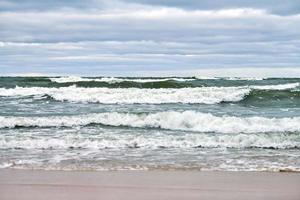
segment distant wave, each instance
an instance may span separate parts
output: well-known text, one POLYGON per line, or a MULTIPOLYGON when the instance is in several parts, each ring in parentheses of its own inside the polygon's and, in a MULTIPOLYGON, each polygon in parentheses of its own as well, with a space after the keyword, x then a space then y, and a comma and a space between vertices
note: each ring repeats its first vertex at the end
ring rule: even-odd
POLYGON ((300 83, 288 83, 286 84, 272 85, 256 86, 250 86, 250 88, 260 90, 281 90, 292 89, 298 87, 300 84, 300 83))
POLYGON ((300 132, 300 117, 286 118, 245 117, 247 118, 228 116, 215 116, 211 114, 203 113, 192 111, 177 112, 175 111, 168 111, 166 112, 162 112, 142 114, 124 113, 119 113, 115 112, 111 113, 104 113, 70 116, 29 117, 0 117, 0 128, 31 127, 62 127, 83 126, 97 124, 112 126, 124 126, 140 128, 153 128, 188 131, 203 132, 230 133, 256 133, 279 132, 300 132))
POLYGON ((98 88, 102 87, 113 88, 132 88, 130 87, 139 88, 147 88, 151 89, 158 88, 156 89, 165 88, 176 88, 199 87, 244 87, 248 85, 264 85, 293 84, 298 83, 300 79, 267 79, 259 80, 256 78, 231 78, 197 77, 134 77, 85 77, 70 76, 66 77, 0 77, 0 87, 11 88, 18 86, 21 87, 68 87, 76 84, 77 87, 92 88, 98 88))
POLYGON ((194 78, 184 77, 180 77, 160 78, 136 78, 132 77, 132 78, 111 77, 103 77, 97 78, 73 76, 68 76, 64 77, 60 77, 50 78, 51 82, 64 83, 87 82, 93 82, 91 81, 98 82, 105 82, 113 84, 114 83, 127 82, 148 83, 153 82, 174 81, 183 82, 199 80, 216 80, 220 79, 229 80, 238 80, 253 81, 257 81, 264 80, 264 78, 248 77, 213 77, 197 76, 194 78))
POLYGON ((197 80, 193 78, 121 78, 111 77, 91 78, 86 78, 74 76, 67 76, 69 77, 65 77, 51 78, 49 79, 53 82, 61 83, 65 83, 72 82, 70 83, 81 82, 93 82, 91 81, 98 82, 118 83, 123 82, 135 82, 142 83, 155 82, 172 81, 176 81, 181 82, 197 80))
POLYGON ((104 77, 96 78, 88 77, 70 76, 66 76, 64 77, 60 77, 50 78, 51 82, 64 83, 87 82, 93 82, 91 81, 100 82, 116 83, 125 82, 132 82, 145 83, 154 82, 173 81, 184 82, 188 81, 201 80, 218 80, 222 79, 227 80, 238 80, 253 81, 257 81, 264 80, 264 78, 250 77, 216 77, 196 76, 195 78, 185 77, 177 77, 157 78, 136 78, 132 77, 132 78, 111 77, 104 77))
POLYGON ((228 80, 238 80, 253 81, 260 81, 265 79, 266 78, 251 77, 226 77, 223 79, 228 80))
POLYGON ((300 83, 293 83, 289 84, 274 85, 258 86, 232 87, 208 87, 186 88, 177 88, 179 89, 171 88, 150 89, 128 88, 86 88, 73 86, 56 88, 38 87, 19 87, 7 89, 5 88, 0 88, 0 96, 11 96, 18 97, 31 96, 42 97, 43 95, 47 95, 54 99, 59 101, 82 102, 109 104, 153 104, 176 103, 208 104, 214 104, 224 102, 237 102, 245 99, 254 90, 283 90, 292 89, 298 87, 300 83))

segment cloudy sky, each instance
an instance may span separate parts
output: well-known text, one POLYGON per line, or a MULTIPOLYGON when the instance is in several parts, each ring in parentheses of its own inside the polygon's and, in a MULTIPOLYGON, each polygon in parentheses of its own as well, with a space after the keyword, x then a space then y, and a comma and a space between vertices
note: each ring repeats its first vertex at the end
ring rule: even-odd
POLYGON ((33 0, 0 0, 0 75, 26 74, 97 75, 114 76, 159 75, 248 76, 300 76, 300 0, 168 0, 53 0, 49 1, 33 0))

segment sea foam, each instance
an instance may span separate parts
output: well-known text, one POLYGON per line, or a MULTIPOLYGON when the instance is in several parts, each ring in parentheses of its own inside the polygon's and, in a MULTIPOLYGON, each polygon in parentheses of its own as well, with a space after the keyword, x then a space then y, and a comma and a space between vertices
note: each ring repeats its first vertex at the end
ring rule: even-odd
POLYGON ((83 137, 77 134, 63 135, 63 137, 58 137, 52 138, 46 137, 42 137, 2 138, 0 135, 0 149, 8 149, 12 148, 21 149, 99 149, 106 149, 141 148, 148 149, 171 148, 182 148, 180 149, 189 148, 258 148, 281 149, 291 149, 300 148, 300 140, 299 136, 278 134, 232 134, 200 134, 192 133, 188 134, 172 135, 163 134, 158 132, 150 136, 146 134, 134 135, 126 135, 112 134, 108 137, 107 134, 100 135, 96 138, 92 136, 88 138, 83 137))
POLYGON ((260 90, 282 90, 291 89, 299 87, 300 83, 289 83, 285 84, 273 85, 255 86, 250 86, 250 88, 260 90))
POLYGON ((119 113, 115 112, 68 116, 29 117, 0 117, 0 128, 31 127, 61 127, 84 126, 94 124, 98 124, 112 126, 123 126, 141 128, 152 128, 187 131, 204 132, 229 133, 255 133, 278 132, 300 132, 300 117, 284 118, 249 117, 221 116, 216 116, 211 114, 192 111, 177 112, 175 111, 167 111, 163 112, 138 114, 128 113, 119 113))
POLYGON ((87 78, 75 76, 68 76, 66 77, 51 78, 49 79, 53 82, 61 83, 76 82, 92 82, 90 81, 99 82, 105 82, 113 84, 111 83, 129 82, 135 82, 142 83, 153 82, 172 81, 176 81, 181 82, 197 80, 193 78, 123 78, 111 77, 91 78, 87 78))
POLYGON ((0 88, 0 96, 15 96, 48 95, 54 99, 60 101, 83 102, 87 102, 107 104, 127 104, 142 103, 151 104, 174 103, 194 103, 213 104, 223 102, 233 102, 242 100, 246 94, 250 92, 250 88, 222 87, 209 87, 191 88, 169 89, 165 88, 157 89, 122 88, 87 88, 72 86, 68 87, 53 88, 33 87, 19 87, 8 89, 0 88))
POLYGON ((72 86, 56 88, 38 87, 19 87, 7 89, 8 88, 0 88, 0 96, 36 96, 34 95, 40 96, 47 95, 58 101, 85 102, 108 104, 133 104, 137 103, 144 104, 182 103, 207 104, 214 104, 224 102, 237 102, 242 100, 253 90, 283 90, 297 88, 300 83, 291 83, 287 84, 276 85, 254 86, 226 87, 208 87, 186 88, 178 88, 180 89, 172 88, 149 89, 129 88, 88 88, 72 86))

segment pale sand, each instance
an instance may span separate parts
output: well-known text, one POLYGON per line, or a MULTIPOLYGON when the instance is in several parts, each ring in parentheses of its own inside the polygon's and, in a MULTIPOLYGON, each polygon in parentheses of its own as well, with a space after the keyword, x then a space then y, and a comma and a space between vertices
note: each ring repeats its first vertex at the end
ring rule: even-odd
POLYGON ((282 199, 283 200, 300 200, 300 173, 278 173, 256 172, 208 172, 186 171, 123 171, 101 172, 57 171, 18 170, 0 170, 0 199, 3 200, 62 200, 60 199, 75 200, 79 199, 88 200, 94 199, 109 200, 115 199, 130 200, 140 200, 147 199, 151 200, 168 199, 174 200, 178 199, 183 200, 195 199, 200 200, 205 199, 216 200, 220 199, 224 200, 228 199, 232 200, 236 199, 245 200, 249 199, 254 200, 282 199))

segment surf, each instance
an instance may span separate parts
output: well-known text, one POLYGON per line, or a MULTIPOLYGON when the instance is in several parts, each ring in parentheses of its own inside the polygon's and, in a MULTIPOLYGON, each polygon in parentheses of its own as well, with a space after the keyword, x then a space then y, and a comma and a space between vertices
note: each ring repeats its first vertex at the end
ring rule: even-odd
POLYGON ((94 125, 95 124, 118 127, 146 128, 155 128, 160 129, 198 132, 205 133, 209 132, 222 133, 258 133, 281 132, 300 132, 300 117, 280 118, 254 117, 248 117, 226 116, 228 115, 218 116, 208 113, 204 113, 193 111, 185 111, 181 112, 175 111, 163 111, 165 112, 147 113, 136 114, 134 113, 120 113, 116 112, 98 113, 82 115, 66 116, 29 117, 0 117, 0 128, 32 127, 70 127, 94 125))

